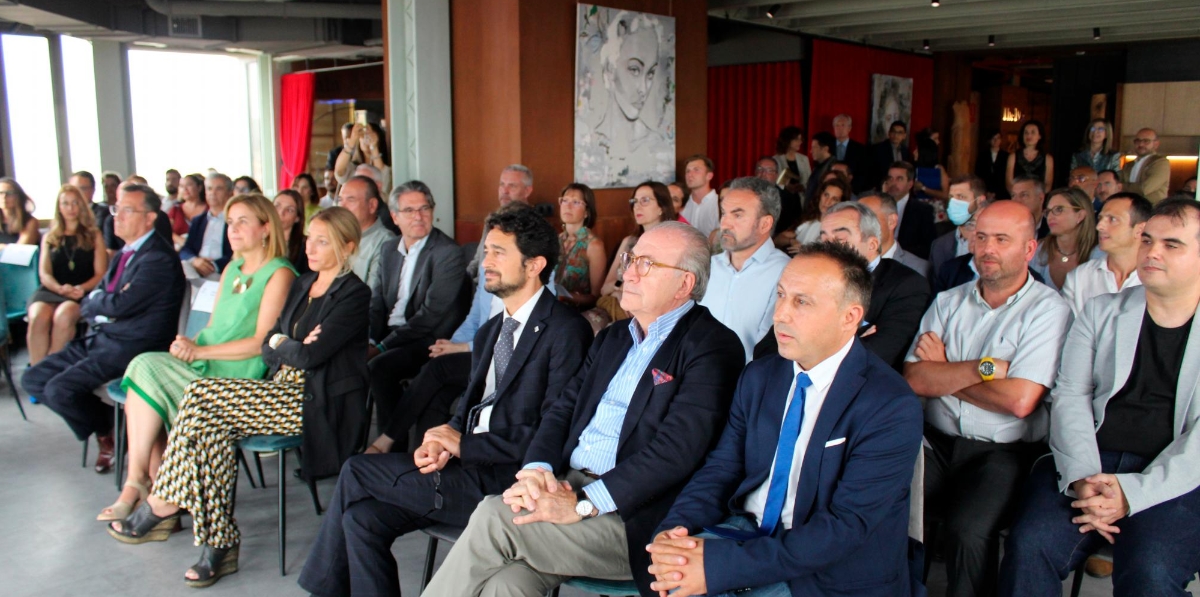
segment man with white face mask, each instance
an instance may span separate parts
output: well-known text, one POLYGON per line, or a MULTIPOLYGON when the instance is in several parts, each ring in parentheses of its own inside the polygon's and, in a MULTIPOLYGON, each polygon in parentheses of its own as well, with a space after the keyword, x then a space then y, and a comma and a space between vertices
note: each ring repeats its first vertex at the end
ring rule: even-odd
POLYGON ((930 254, 931 269, 936 274, 944 263, 956 257, 964 255, 970 252, 969 242, 970 234, 964 227, 986 199, 986 185, 982 179, 973 175, 963 175, 952 178, 948 188, 949 199, 947 209, 947 216, 957 229, 941 236, 932 243, 930 254))

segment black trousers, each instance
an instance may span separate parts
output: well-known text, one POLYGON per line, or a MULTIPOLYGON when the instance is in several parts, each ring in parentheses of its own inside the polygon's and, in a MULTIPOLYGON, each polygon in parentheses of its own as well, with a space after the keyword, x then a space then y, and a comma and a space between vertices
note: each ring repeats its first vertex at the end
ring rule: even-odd
POLYGON ((400 596, 397 564, 391 552, 392 543, 401 535, 439 523, 466 526, 474 509, 489 491, 476 468, 462 468, 460 460, 452 459, 440 473, 423 474, 415 467, 411 453, 356 455, 343 465, 334 494, 298 582, 305 591, 324 597, 343 596, 400 596), (436 507, 440 495, 441 508, 436 507))
MULTIPOLYGON (((465 390, 469 380, 471 364, 471 352, 447 354, 428 361, 409 385, 393 408, 390 420, 379 422, 383 432, 396 441, 399 446, 406 446, 409 429, 418 424, 418 434, 422 435, 427 429, 444 423, 450 419, 452 404, 465 390)), ((393 451, 404 451, 403 447, 397 447, 393 451)))
POLYGON ((104 435, 111 433, 113 425, 113 410, 94 394, 95 390, 104 383, 123 375, 126 367, 133 356, 93 344, 94 339, 82 338, 68 343, 63 349, 26 370, 22 379, 22 384, 27 393, 36 397, 49 408, 62 417, 78 439, 85 440, 93 434, 104 435))
POLYGON ((383 432, 401 396, 400 385, 401 381, 415 377, 422 367, 429 359, 429 348, 435 340, 420 339, 388 350, 378 355, 369 362, 370 387, 374 398, 378 431, 383 432))
POLYGON ((1047 445, 1039 442, 992 443, 950 436, 926 425, 925 436, 932 449, 925 451, 925 475, 926 513, 937 513, 942 519, 927 521, 927 528, 938 529, 938 540, 946 557, 948 581, 946 595, 956 597, 981 597, 992 595, 996 589, 999 560, 999 532, 1009 525, 1024 483, 1037 457, 1048 452, 1047 445))

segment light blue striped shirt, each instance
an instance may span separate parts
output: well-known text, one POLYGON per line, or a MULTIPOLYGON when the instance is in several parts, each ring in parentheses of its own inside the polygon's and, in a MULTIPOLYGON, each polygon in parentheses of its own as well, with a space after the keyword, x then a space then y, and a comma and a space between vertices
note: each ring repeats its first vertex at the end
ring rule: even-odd
MULTIPOLYGON (((650 324, 644 338, 635 318, 629 322, 629 329, 634 344, 616 373, 609 383, 595 414, 583 431, 570 459, 570 466, 577 470, 585 470, 600 476, 615 467, 617 450, 621 431, 632 395, 641 379, 649 373, 646 369, 653 357, 679 321, 696 304, 691 300, 658 318, 650 324)), ((602 515, 618 509, 602 479, 587 485, 584 490, 589 499, 602 515)), ((525 468, 540 467, 553 472, 553 467, 543 462, 528 463, 525 468)))

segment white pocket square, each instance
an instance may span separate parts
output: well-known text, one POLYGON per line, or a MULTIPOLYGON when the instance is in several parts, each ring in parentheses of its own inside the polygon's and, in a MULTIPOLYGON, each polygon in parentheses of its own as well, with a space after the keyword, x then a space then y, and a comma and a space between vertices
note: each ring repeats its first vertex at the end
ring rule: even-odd
POLYGON ((842 437, 837 439, 831 440, 825 443, 825 448, 828 448, 840 445, 846 442, 846 438, 842 437))

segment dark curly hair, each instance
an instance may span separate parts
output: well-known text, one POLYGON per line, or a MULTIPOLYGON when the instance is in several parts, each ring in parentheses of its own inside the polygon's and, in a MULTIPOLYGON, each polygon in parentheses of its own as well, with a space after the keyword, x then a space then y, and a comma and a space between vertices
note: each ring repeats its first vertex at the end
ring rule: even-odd
POLYGON ((517 247, 521 254, 523 264, 531 258, 544 257, 547 263, 538 275, 543 285, 548 285, 558 262, 561 248, 559 238, 553 227, 530 206, 516 201, 489 215, 485 223, 484 239, 493 228, 505 233, 514 235, 517 247))

